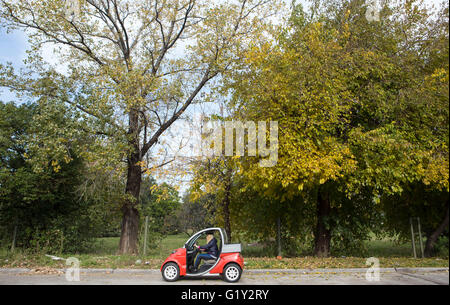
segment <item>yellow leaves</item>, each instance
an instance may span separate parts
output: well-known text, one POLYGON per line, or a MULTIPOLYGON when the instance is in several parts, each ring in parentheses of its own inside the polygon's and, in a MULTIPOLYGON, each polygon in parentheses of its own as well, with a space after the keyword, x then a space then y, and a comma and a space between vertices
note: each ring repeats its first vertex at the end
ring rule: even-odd
POLYGON ((447 159, 441 158, 433 158, 428 164, 427 168, 423 172, 424 177, 423 180, 424 184, 428 185, 433 184, 438 189, 442 190, 449 191, 449 161, 447 157, 447 159))
MULTIPOLYGON (((308 256, 303 257, 291 258, 283 258, 281 260, 275 257, 251 257, 245 258, 248 269, 262 269, 266 268, 273 269, 306 269, 310 271, 304 271, 313 274, 335 274, 337 273, 329 270, 315 270, 318 269, 322 269, 339 268, 343 269, 350 268, 367 268, 366 262, 366 258, 362 257, 344 257, 346 258, 336 257, 323 258, 308 256)), ((401 258, 395 257, 382 257, 380 260, 380 265, 385 268, 402 267, 416 267, 420 266, 429 267, 433 266, 438 267, 448 267, 448 260, 442 260, 438 261, 434 258, 428 259, 401 258)), ((281 272, 278 274, 282 274, 285 272, 281 272)))
MULTIPOLYGON (((348 144, 335 136, 335 131, 349 122, 350 105, 345 102, 352 99, 352 93, 346 88, 347 74, 343 63, 350 60, 337 41, 341 33, 328 29, 320 21, 309 25, 293 37, 299 40, 295 46, 288 43, 284 45, 272 46, 268 43, 252 47, 246 58, 246 62, 251 66, 252 72, 242 76, 242 87, 236 88, 240 98, 246 101, 245 105, 248 113, 255 119, 273 117, 283 129, 279 136, 279 161, 273 169, 262 169, 254 168, 244 174, 259 181, 261 186, 277 184, 286 189, 293 188, 301 192, 306 185, 318 182, 322 184, 329 180, 335 180, 343 177, 356 169, 357 164, 348 144), (336 41, 330 38, 337 36, 336 41)), ((348 30, 348 23, 344 25, 348 30)))
POLYGON ((448 83, 449 79, 449 73, 447 69, 442 68, 439 68, 435 69, 431 75, 432 76, 427 76, 426 80, 429 81, 438 81, 442 83, 448 83))
POLYGON ((147 168, 146 163, 145 161, 139 161, 135 164, 138 166, 142 168, 147 168))
POLYGON ((158 189, 158 185, 155 184, 151 186, 150 189, 152 192, 156 191, 158 189))
POLYGON ((68 156, 66 154, 63 158, 66 164, 67 163, 68 164, 69 163, 74 159, 68 156))
POLYGON ((51 162, 51 166, 53 167, 54 172, 58 173, 60 171, 61 167, 59 164, 60 163, 56 160, 52 160, 51 162))

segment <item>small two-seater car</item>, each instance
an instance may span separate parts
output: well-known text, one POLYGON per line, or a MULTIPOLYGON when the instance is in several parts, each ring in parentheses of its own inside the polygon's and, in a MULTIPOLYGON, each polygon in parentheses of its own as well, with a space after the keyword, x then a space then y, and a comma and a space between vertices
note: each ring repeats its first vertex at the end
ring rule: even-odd
POLYGON ((162 264, 161 269, 163 279, 170 282, 176 281, 181 277, 187 276, 190 277, 203 277, 220 275, 223 280, 229 282, 238 282, 241 276, 244 266, 244 261, 241 255, 241 244, 228 244, 227 236, 225 230, 221 228, 207 228, 196 233, 188 239, 183 248, 175 249, 162 264), (195 245, 207 243, 203 241, 207 234, 212 234, 216 237, 219 251, 217 259, 203 261, 197 270, 194 270, 194 264, 196 256, 200 252, 195 245))

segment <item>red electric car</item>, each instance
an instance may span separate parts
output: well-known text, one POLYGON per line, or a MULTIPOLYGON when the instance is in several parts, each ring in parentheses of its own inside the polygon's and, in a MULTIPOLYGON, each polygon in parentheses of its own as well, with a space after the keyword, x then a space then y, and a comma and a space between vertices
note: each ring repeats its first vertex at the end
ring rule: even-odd
POLYGON ((162 276, 164 280, 171 282, 175 281, 184 276, 193 277, 215 276, 220 275, 222 279, 228 282, 236 282, 240 279, 244 266, 244 261, 241 255, 241 244, 228 244, 225 230, 218 228, 209 228, 200 231, 191 236, 185 244, 183 248, 175 249, 164 262, 161 267, 162 276), (220 239, 217 243, 219 251, 218 258, 211 260, 206 260, 200 265, 198 269, 194 271, 194 262, 199 251, 195 244, 203 244, 203 240, 207 233, 211 234, 220 239))

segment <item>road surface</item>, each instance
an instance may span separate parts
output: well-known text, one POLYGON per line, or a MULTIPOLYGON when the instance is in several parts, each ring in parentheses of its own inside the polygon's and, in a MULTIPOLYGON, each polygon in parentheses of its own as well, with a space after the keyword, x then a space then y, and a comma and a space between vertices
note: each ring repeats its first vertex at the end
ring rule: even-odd
MULTIPOLYGON (((401 269, 381 268, 378 281, 372 276, 375 281, 368 281, 366 277, 367 269, 333 269, 297 270, 293 269, 285 270, 245 270, 238 284, 245 285, 363 285, 449 285, 449 274, 448 268, 405 268, 401 269)), ((65 270, 49 270, 9 269, 0 269, 0 284, 7 285, 97 285, 169 285, 174 284, 163 281, 159 270, 136 270, 126 269, 120 270, 98 269, 81 269, 79 275, 80 281, 67 281, 65 270)), ((234 285, 222 281, 218 277, 209 278, 184 278, 174 283, 178 285, 234 285)))

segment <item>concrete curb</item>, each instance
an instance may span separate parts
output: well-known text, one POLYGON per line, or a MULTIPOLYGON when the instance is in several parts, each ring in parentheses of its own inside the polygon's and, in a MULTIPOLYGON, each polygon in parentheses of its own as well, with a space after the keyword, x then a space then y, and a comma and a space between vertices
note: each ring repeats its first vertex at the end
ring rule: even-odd
MULTIPOLYGON (((333 274, 356 273, 366 273, 368 269, 366 268, 346 268, 342 269, 336 268, 322 268, 318 269, 246 269, 243 271, 247 274, 283 274, 292 273, 299 274, 297 273, 306 274, 329 273, 333 274)), ((160 269, 107 269, 85 268, 80 268, 80 273, 100 273, 123 274, 136 274, 141 273, 150 274, 160 274, 160 269)), ((442 272, 449 271, 449 267, 420 267, 416 268, 380 268, 380 273, 392 273, 396 272, 401 273, 434 272, 442 272)), ((14 274, 31 272, 35 269, 25 268, 0 268, 0 273, 14 273, 14 274)), ((67 270, 65 269, 53 269, 64 272, 67 270)))
MULTIPOLYGON (((330 273, 334 274, 345 273, 366 273, 368 269, 366 268, 321 268, 317 269, 255 269, 245 270, 246 273, 282 273, 302 273, 306 274, 323 273, 330 273)), ((407 273, 418 272, 438 272, 449 271, 449 267, 419 267, 415 268, 380 268, 380 272, 384 273, 403 272, 407 273)))

